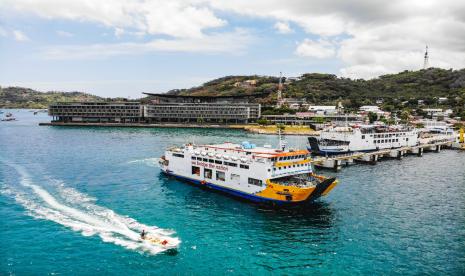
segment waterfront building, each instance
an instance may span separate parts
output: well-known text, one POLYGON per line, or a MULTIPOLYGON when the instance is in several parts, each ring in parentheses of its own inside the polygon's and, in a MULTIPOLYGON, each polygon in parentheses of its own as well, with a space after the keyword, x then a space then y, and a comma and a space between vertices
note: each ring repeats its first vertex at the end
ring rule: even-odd
POLYGON ((158 94, 144 93, 151 96, 150 104, 145 105, 144 112, 144 120, 149 123, 169 122, 180 123, 187 123, 191 122, 200 123, 248 123, 256 121, 261 115, 261 106, 257 103, 250 103, 251 97, 247 96, 186 96, 167 94, 158 94))
MULTIPOLYGON (((49 106, 49 115, 53 117, 53 121, 57 122, 108 123, 197 123, 248 123, 256 121, 261 115, 261 106, 257 103, 250 103, 252 96, 218 96, 214 97, 206 96, 183 96, 168 94, 152 94, 146 93, 149 97, 143 104, 139 102, 94 102, 72 103, 57 103, 49 106)), ((254 95, 254 97, 260 97, 264 95, 254 95)))
POLYGON ((337 111, 336 106, 309 106, 308 109, 308 111, 313 112, 316 114, 321 115, 333 114, 337 113, 337 111))
POLYGON ((345 124, 346 120, 352 123, 357 122, 362 122, 364 118, 360 115, 356 114, 337 114, 319 115, 312 112, 298 112, 295 114, 273 115, 264 115, 261 117, 274 124, 297 125, 309 125, 313 126, 320 123, 322 118, 324 122, 330 122, 336 124, 345 124))
POLYGON ((359 109, 360 112, 365 113, 371 112, 376 113, 381 110, 380 109, 379 106, 374 106, 364 105, 366 106, 361 106, 359 109))
POLYGON ((72 102, 65 102, 61 103, 50 104, 48 113, 52 118, 53 121, 66 122, 75 122, 108 123, 133 123, 140 122, 143 108, 139 102, 84 102, 80 103, 72 102))

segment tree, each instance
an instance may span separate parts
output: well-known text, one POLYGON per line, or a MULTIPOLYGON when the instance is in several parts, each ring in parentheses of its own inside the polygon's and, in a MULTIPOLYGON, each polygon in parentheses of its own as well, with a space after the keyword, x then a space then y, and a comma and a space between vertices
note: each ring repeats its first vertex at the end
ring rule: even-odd
POLYGON ((276 127, 281 130, 283 131, 285 129, 285 125, 283 124, 277 124, 276 127))
POLYGON ((370 123, 374 123, 378 118, 377 114, 373 112, 369 112, 368 114, 368 118, 370 123))
POLYGON ((325 119, 322 117, 314 117, 313 120, 316 124, 317 123, 321 124, 325 122, 325 119))
POLYGON ((264 118, 261 118, 257 120, 257 123, 260 125, 265 126, 263 125, 268 125, 269 123, 269 121, 268 120, 264 118))
POLYGON ((405 124, 406 123, 409 121, 410 116, 410 112, 407 110, 403 110, 400 115, 401 122, 405 124))

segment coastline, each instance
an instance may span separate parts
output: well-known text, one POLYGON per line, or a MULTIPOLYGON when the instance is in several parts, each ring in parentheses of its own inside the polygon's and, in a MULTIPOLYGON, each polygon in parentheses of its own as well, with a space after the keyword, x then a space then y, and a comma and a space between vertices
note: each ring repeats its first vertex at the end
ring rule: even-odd
MULTIPOLYGON (((247 131, 255 134, 270 135, 277 135, 277 126, 242 125, 214 124, 178 124, 170 123, 158 124, 136 123, 93 123, 71 122, 40 122, 38 126, 56 126, 65 127, 69 126, 88 127, 115 127, 138 128, 191 128, 214 129, 233 129, 247 131)), ((317 135, 317 132, 306 126, 286 126, 282 132, 283 135, 301 136, 312 135, 317 135)))

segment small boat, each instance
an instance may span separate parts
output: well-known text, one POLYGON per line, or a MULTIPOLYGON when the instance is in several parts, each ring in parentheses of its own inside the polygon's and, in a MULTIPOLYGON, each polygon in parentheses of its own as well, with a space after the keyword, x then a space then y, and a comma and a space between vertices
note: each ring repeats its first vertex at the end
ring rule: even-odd
POLYGON ((12 117, 14 115, 12 113, 8 113, 7 112, 6 117, 12 117))
POLYGON ((13 117, 7 117, 9 118, 4 118, 0 120, 2 121, 14 121, 17 119, 13 117))
POLYGON ((174 238, 166 237, 155 237, 153 236, 149 233, 147 233, 145 237, 139 239, 143 242, 148 242, 155 245, 162 247, 163 249, 170 250, 176 250, 179 245, 179 240, 174 238))

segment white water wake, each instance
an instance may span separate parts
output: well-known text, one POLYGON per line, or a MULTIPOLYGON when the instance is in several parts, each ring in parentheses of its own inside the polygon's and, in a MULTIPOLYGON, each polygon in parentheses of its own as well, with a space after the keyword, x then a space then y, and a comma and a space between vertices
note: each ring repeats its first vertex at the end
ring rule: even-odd
POLYGON ((134 160, 128 162, 128 164, 141 164, 152 167, 159 167, 159 162, 160 158, 154 157, 156 158, 149 158, 134 160))
POLYGON ((171 236, 175 233, 169 230, 162 229, 155 226, 149 226, 142 224, 131 218, 119 215, 113 211, 95 204, 95 198, 90 197, 72 188, 66 187, 62 182, 52 179, 48 179, 55 188, 56 192, 55 196, 42 187, 37 185, 33 181, 26 169, 16 164, 7 164, 16 169, 20 177, 20 183, 23 189, 16 189, 11 186, 3 190, 4 193, 14 196, 15 200, 27 209, 29 214, 36 218, 50 220, 79 232, 85 236, 98 235, 105 242, 109 242, 133 250, 155 254, 165 251, 167 247, 140 239, 139 233, 144 229, 148 232, 151 238, 167 241, 170 247, 177 247, 180 243, 180 239, 171 236))

